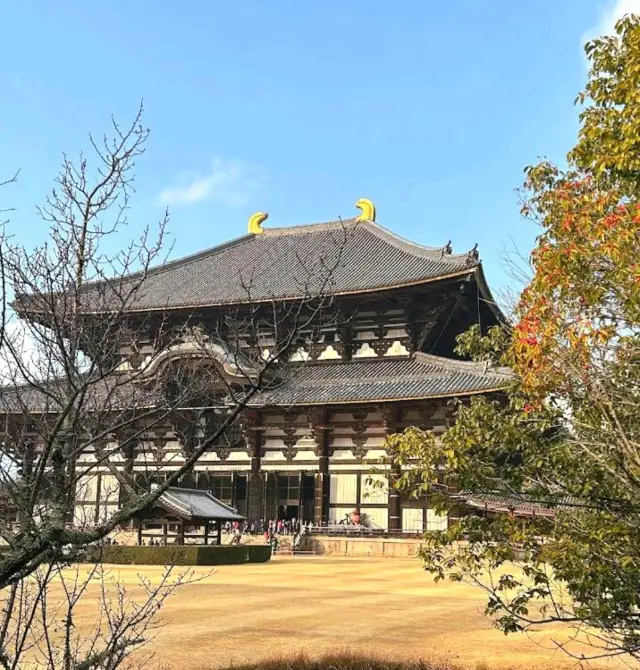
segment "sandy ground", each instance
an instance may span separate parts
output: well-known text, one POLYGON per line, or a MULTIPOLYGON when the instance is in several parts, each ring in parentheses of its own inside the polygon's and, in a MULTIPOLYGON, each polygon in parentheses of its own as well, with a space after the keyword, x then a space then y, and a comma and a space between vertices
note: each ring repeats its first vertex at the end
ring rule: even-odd
MULTIPOLYGON (((165 624, 153 644, 163 662, 171 669, 205 670, 301 652, 313 656, 347 649, 365 654, 398 658, 445 658, 467 668, 559 668, 576 667, 576 663, 557 650, 551 640, 565 637, 560 629, 507 637, 494 629, 483 615, 483 594, 470 586, 446 583, 434 584, 432 578, 421 570, 419 562, 385 559, 278 557, 270 563, 219 567, 201 582, 184 586, 165 606, 162 615, 165 624)), ((141 567, 117 567, 131 594, 137 590, 137 576, 141 567)), ((89 593, 84 606, 87 626, 95 601, 89 593)), ((147 567, 143 574, 151 577, 159 575, 162 568, 147 567)), ((612 668, 621 664, 607 664, 612 668)))

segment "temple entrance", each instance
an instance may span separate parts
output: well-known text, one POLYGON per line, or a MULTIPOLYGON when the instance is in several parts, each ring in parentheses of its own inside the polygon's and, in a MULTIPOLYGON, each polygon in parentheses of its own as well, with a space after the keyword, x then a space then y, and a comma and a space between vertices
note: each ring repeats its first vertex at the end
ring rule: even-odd
POLYGON ((264 495, 266 519, 278 518, 284 520, 297 519, 305 522, 314 520, 314 512, 315 482, 314 475, 299 472, 290 474, 270 473, 266 476, 264 495))
POLYGON ((314 522, 315 496, 315 476, 312 474, 302 474, 301 489, 301 513, 300 517, 303 522, 314 522))
POLYGON ((280 505, 278 509, 278 518, 284 520, 291 520, 299 518, 299 505, 280 505))

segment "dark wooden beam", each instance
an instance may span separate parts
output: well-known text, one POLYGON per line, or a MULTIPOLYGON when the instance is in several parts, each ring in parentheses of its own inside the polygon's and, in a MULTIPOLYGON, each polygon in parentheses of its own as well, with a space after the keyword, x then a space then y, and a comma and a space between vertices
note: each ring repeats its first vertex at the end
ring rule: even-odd
MULTIPOLYGON (((396 489, 396 484, 402 475, 401 469, 393 461, 390 466, 389 480, 388 505, 388 526, 389 530, 402 530, 402 508, 400 492, 396 489)), ((386 435, 391 435, 398 432, 401 413, 398 405, 385 405, 381 407, 386 435)), ((394 454, 388 451, 389 459, 393 460, 394 454)))

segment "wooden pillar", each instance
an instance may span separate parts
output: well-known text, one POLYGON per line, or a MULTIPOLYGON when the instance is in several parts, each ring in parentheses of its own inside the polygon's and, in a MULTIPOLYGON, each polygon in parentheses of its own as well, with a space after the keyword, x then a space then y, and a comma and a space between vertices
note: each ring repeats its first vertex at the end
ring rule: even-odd
POLYGON ((262 437, 259 424, 260 422, 258 413, 251 411, 247 411, 243 416, 241 422, 241 426, 246 442, 247 452, 251 459, 251 467, 249 475, 247 478, 247 512, 246 516, 249 521, 258 521, 263 518, 264 514, 263 503, 263 484, 261 474, 262 442, 262 437))
POLYGON ((303 487, 302 489, 303 481, 303 475, 302 471, 298 471, 298 494, 297 507, 298 505, 297 519, 301 521, 303 510, 303 487))
POLYGON ((324 407, 313 408, 310 414, 310 420, 312 433, 315 443, 315 453, 318 458, 318 472, 315 478, 314 525, 328 524, 330 504, 330 485, 329 462, 331 451, 330 443, 331 439, 330 429, 327 424, 328 412, 324 407))
POLYGON ((137 522, 137 540, 138 546, 142 546, 142 519, 138 519, 137 522))
POLYGON ((162 524, 163 544, 165 547, 167 544, 168 525, 166 522, 162 524))
POLYGON ((218 546, 222 546, 222 524, 221 520, 217 520, 216 522, 217 526, 217 542, 218 546))
MULTIPOLYGON (((132 422, 121 429, 116 431, 115 436, 120 446, 124 463, 123 468, 126 479, 132 485, 134 485, 134 467, 136 451, 137 439, 136 435, 137 431, 136 427, 132 422)), ((120 486, 118 505, 122 508, 128 500, 129 494, 125 487, 120 486)))
POLYGON ((204 545, 208 545, 209 531, 209 520, 206 520, 204 526, 204 545))
POLYGON ((236 493, 236 489, 237 473, 233 472, 231 474, 231 506, 237 509, 236 493))
MULTIPOLYGON (((389 474, 388 513, 388 530, 402 530, 402 509, 400 493, 395 487, 396 483, 402 475, 401 469, 391 461, 389 474)), ((400 417, 399 409, 396 405, 382 406, 382 411, 386 434, 391 435, 397 431, 400 417)), ((393 459, 394 454, 387 450, 390 461, 393 459)))
POLYGON ((180 520, 179 525, 179 531, 177 541, 178 545, 183 546, 184 544, 184 520, 180 520))
POLYGON ((278 474, 275 472, 262 472, 263 506, 262 508, 265 520, 272 520, 277 517, 278 509, 278 474))
POLYGON ((398 468, 392 467, 389 477, 389 490, 388 513, 388 526, 389 530, 402 530, 402 509, 400 493, 395 487, 397 481, 401 478, 401 473, 398 468))
MULTIPOLYGON (((26 485, 28 491, 29 483, 32 477, 35 457, 35 447, 33 441, 26 439, 23 444, 22 461, 22 477, 26 485)), ((19 510, 16 513, 15 521, 19 524, 24 520, 24 513, 19 510)), ((14 439, 19 443, 21 439, 19 429, 18 431, 18 436, 14 439)), ((74 512, 73 506, 71 506, 71 512, 74 512)))
POLYGON ((94 523, 98 525, 100 518, 101 487, 102 478, 100 471, 96 475, 96 495, 95 500, 94 519, 94 523))

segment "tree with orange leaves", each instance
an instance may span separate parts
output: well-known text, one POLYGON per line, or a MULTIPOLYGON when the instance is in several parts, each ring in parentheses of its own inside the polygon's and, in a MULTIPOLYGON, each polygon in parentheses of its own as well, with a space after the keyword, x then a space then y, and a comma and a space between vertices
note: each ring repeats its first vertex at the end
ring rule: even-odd
MULTIPOLYGON (((426 568, 439 578, 471 579, 488 591, 487 612, 504 632, 522 631, 541 624, 564 622, 578 627, 592 657, 621 654, 640 657, 640 17, 630 15, 617 23, 615 35, 591 41, 585 48, 591 64, 588 83, 577 101, 583 105, 578 142, 569 154, 565 171, 546 161, 526 169, 521 212, 542 228, 531 258, 533 277, 517 303, 514 326, 493 331, 483 338, 476 329, 459 338, 459 353, 509 366, 514 380, 502 399, 477 398, 458 408, 455 423, 440 440, 414 429, 390 438, 401 465, 420 464, 406 469, 398 485, 418 495, 428 492, 442 508, 453 504, 446 491, 436 485, 444 471, 465 492, 516 496, 524 502, 553 509, 556 516, 513 519, 508 514, 492 520, 469 515, 445 532, 429 534, 423 554, 426 568)), ((585 649, 568 646, 567 651, 583 657, 585 649)))

